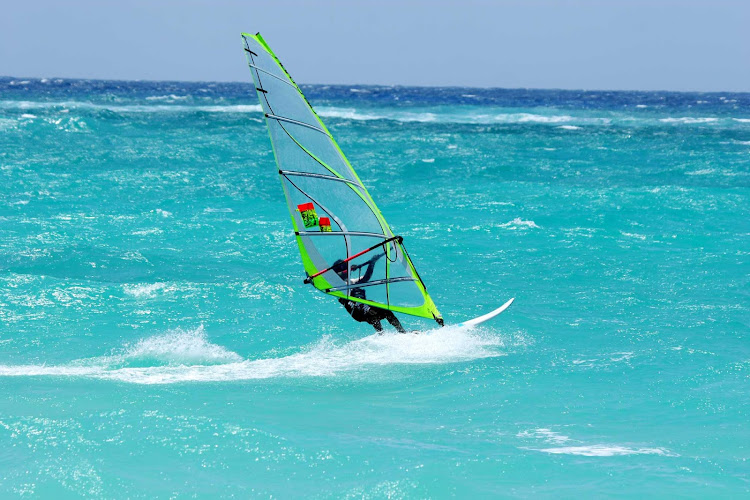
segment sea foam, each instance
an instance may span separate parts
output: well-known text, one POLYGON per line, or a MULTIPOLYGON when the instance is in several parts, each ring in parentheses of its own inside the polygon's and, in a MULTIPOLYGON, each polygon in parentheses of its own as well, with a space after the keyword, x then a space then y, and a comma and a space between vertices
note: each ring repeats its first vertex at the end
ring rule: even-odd
POLYGON ((537 450, 543 452, 551 454, 559 454, 574 455, 592 457, 607 457, 629 455, 646 455, 677 456, 664 448, 633 448, 616 445, 591 445, 589 446, 575 446, 546 448, 537 450))
POLYGON ((506 355, 502 348, 507 344, 500 336, 465 328, 449 327, 417 334, 396 334, 372 335, 356 341, 337 343, 329 335, 293 355, 246 360, 236 353, 209 341, 202 327, 191 331, 178 330, 141 340, 108 356, 80 360, 64 365, 0 365, 0 376, 50 376, 83 377, 139 384, 163 384, 189 382, 219 382, 290 377, 332 377, 361 370, 371 366, 453 363, 506 355))

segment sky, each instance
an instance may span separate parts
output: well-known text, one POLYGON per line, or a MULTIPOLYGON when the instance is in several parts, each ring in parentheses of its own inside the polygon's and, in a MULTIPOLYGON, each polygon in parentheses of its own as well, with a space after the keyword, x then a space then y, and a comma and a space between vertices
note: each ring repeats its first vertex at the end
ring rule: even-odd
POLYGON ((588 89, 733 91, 750 91, 750 0, 464 0, 460 1, 322 0, 102 0, 32 1, 12 0, 4 3, 0 20, 0 76, 139 80, 250 81, 240 41, 240 32, 260 31, 299 83, 588 89))

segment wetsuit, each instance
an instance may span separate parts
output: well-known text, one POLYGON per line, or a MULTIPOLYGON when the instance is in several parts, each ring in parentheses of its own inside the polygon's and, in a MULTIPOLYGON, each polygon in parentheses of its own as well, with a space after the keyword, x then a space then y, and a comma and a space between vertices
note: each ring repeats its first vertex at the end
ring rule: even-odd
MULTIPOLYGON (((352 317, 354 319, 359 322, 366 322, 372 325, 378 332, 382 332, 383 328, 381 324, 381 320, 385 319, 401 333, 406 333, 399 321, 395 316, 392 311, 387 310, 343 298, 339 298, 339 302, 343 305, 352 317)), ((367 265, 367 269, 362 277, 355 280, 348 281, 353 284, 368 282, 372 276, 375 264, 378 259, 385 254, 382 254, 374 257, 364 265, 367 265)), ((360 299, 366 300, 366 294, 364 288, 352 288, 349 293, 350 296, 360 299)), ((346 269, 337 270, 340 276, 344 274, 342 278, 345 282, 346 269)))

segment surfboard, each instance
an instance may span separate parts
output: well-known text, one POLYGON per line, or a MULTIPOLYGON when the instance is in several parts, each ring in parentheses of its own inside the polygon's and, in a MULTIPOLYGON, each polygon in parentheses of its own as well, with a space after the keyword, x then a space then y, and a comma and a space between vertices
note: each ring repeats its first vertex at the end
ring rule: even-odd
POLYGON ((492 319, 500 314, 508 308, 512 303, 516 299, 512 298, 498 308, 486 314, 470 320, 460 323, 455 326, 464 327, 475 327, 492 319))

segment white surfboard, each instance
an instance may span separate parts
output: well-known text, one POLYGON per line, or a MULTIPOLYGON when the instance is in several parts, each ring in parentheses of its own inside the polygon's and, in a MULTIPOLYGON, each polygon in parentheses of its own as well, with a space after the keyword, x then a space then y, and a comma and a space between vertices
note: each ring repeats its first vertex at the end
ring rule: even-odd
POLYGON ((462 327, 474 327, 479 325, 495 317, 507 309, 513 302, 515 298, 512 298, 500 307, 484 315, 478 317, 458 324, 457 326, 462 327))

